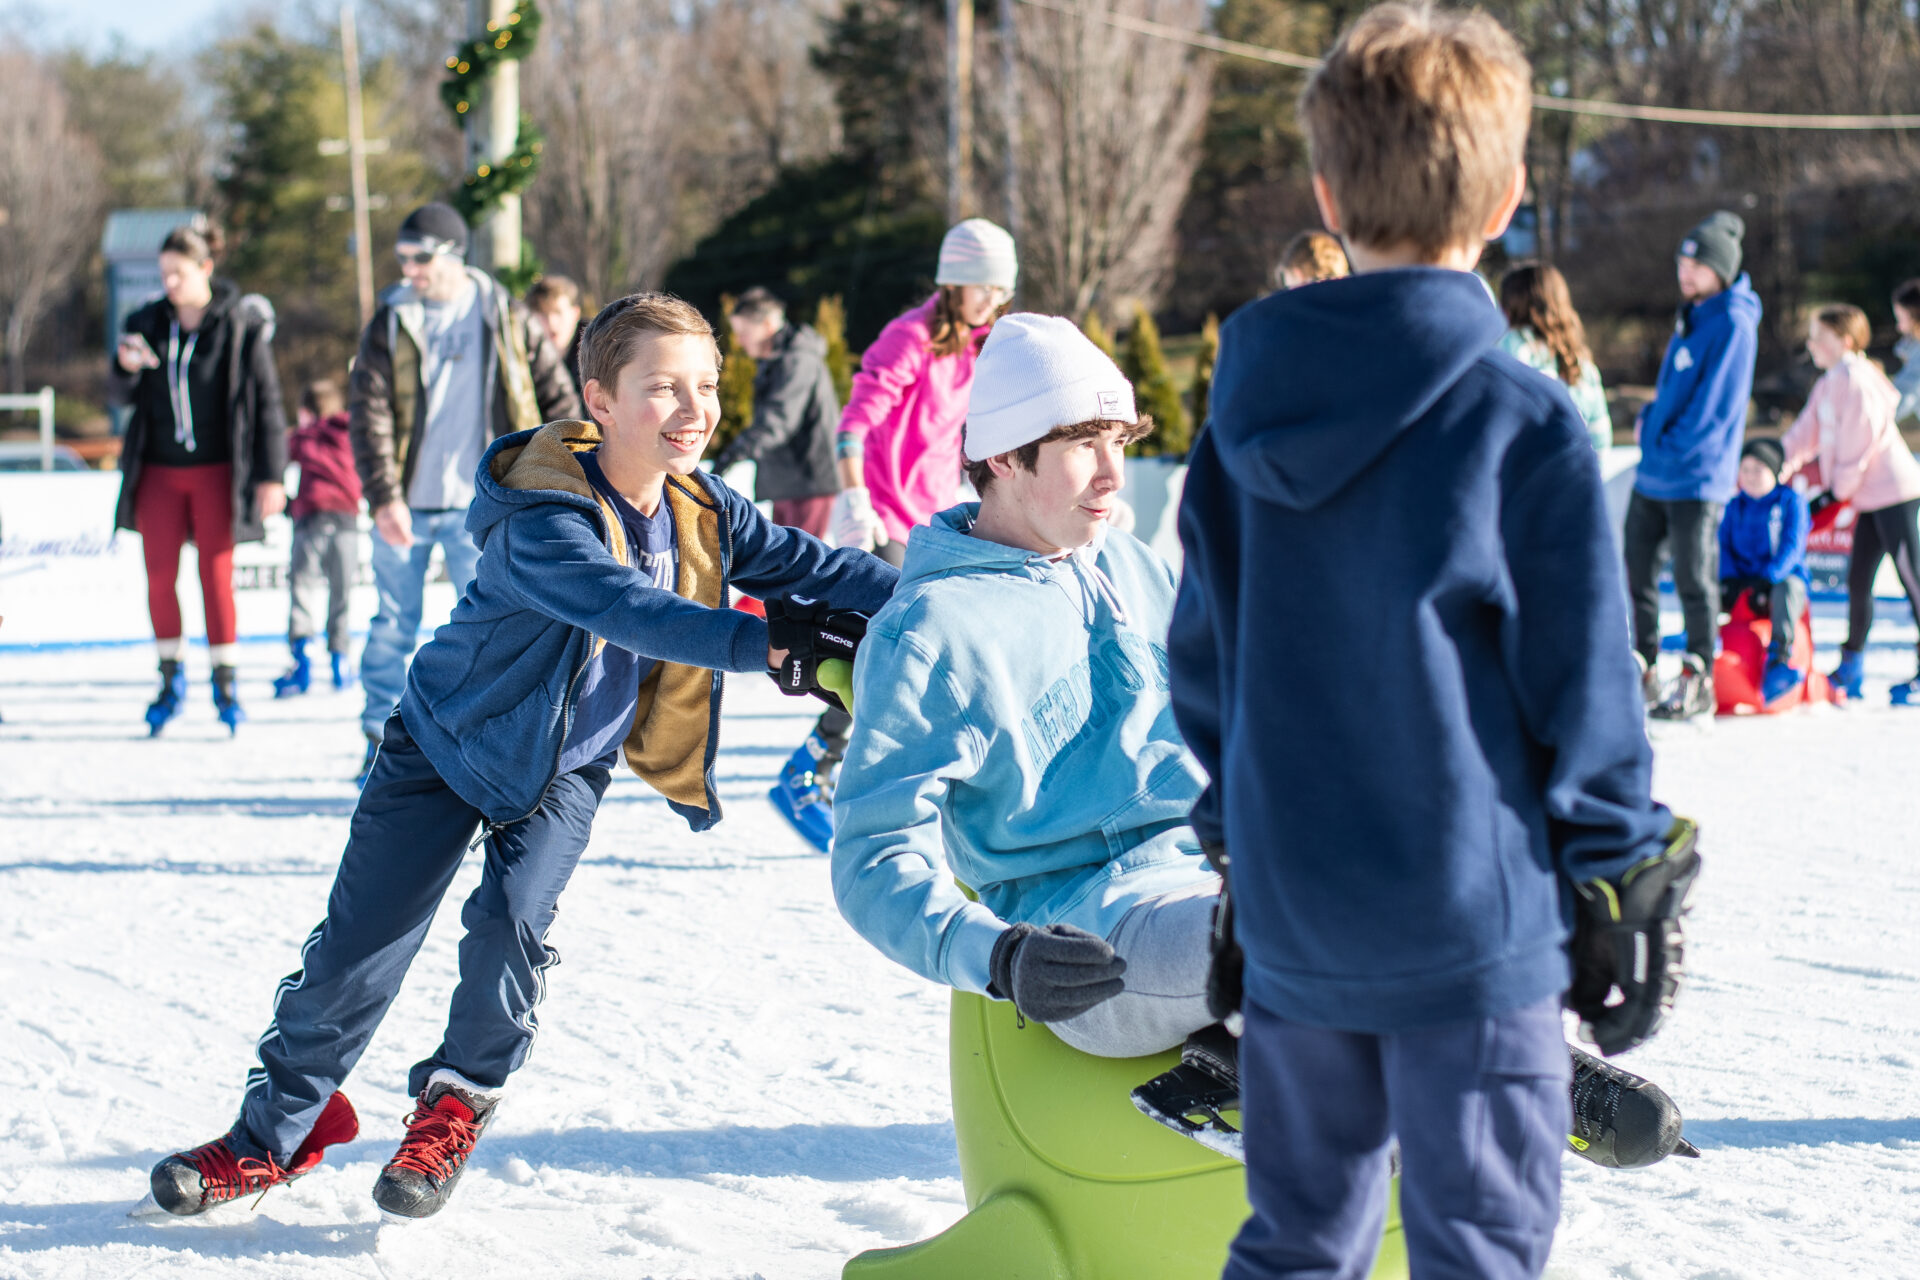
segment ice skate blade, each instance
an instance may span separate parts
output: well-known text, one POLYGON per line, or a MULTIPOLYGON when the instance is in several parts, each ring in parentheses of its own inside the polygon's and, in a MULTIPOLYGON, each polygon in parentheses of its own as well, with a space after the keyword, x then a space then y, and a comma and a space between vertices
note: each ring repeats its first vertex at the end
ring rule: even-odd
POLYGON ((383 1224, 396 1226, 413 1227, 429 1220, 429 1217, 412 1217, 397 1213, 380 1207, 378 1211, 383 1224))
POLYGON ((1134 1106, 1146 1117, 1180 1135, 1217 1154, 1242 1164, 1246 1162, 1244 1135, 1240 1131, 1226 1126, 1224 1121, 1196 1125, 1182 1118, 1169 1116, 1137 1097, 1133 1098, 1134 1106))
POLYGON ((126 1216, 129 1220, 154 1223, 180 1220, 177 1216, 168 1212, 158 1204, 150 1190, 139 1202, 128 1211, 126 1216))
POLYGON ((1689 1158, 1698 1159, 1702 1157, 1702 1152, 1693 1144, 1682 1137, 1677 1142, 1675 1148, 1670 1154, 1689 1158))

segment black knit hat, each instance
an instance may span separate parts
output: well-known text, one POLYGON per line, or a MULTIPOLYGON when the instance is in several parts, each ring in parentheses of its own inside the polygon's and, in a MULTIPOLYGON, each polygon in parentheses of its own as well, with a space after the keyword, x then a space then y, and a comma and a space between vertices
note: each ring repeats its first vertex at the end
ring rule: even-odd
POLYGON ((1714 270, 1724 283, 1731 284, 1740 272, 1743 254, 1744 221, 1732 212, 1721 210, 1710 215, 1691 230, 1680 244, 1677 255, 1691 258, 1714 270))
POLYGON ((467 225, 458 212, 447 204, 435 202, 424 205, 410 213, 402 224, 396 237, 396 242, 427 242, 451 244, 463 258, 469 245, 469 231, 467 225))
POLYGON ((1753 457, 1766 466, 1778 482, 1785 460, 1784 447, 1778 439, 1769 437, 1757 437, 1746 440, 1741 451, 1741 458, 1753 457))

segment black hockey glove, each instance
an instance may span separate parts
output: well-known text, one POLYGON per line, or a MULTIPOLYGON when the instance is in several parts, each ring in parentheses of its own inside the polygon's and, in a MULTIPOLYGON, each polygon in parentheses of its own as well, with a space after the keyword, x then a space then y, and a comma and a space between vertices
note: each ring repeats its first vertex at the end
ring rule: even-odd
POLYGON ((1650 1040, 1673 1005, 1683 972, 1684 943, 1682 921, 1688 895, 1700 867, 1695 823, 1676 818, 1665 851, 1630 868, 1616 880, 1601 879, 1574 886, 1578 895, 1571 952, 1575 977, 1565 1003, 1582 1019, 1583 1032, 1609 1057, 1650 1040))
POLYGON ((1833 505, 1837 500, 1831 491, 1823 490, 1808 500, 1809 515, 1818 515, 1828 507, 1833 505))
POLYGON ((990 994, 1011 1000, 1022 1015, 1042 1024, 1063 1021, 1083 1013, 1124 991, 1125 962, 1103 938, 1069 925, 1055 924, 1040 928, 1027 922, 1011 926, 996 942, 990 958, 990 994))
POLYGON ((788 651, 782 667, 768 672, 782 692, 790 696, 814 695, 842 712, 848 709, 836 693, 820 685, 818 678, 819 663, 831 659, 852 660, 866 632, 868 615, 852 610, 836 610, 825 601, 799 597, 765 600, 770 648, 788 651))
POLYGON ((1226 845, 1222 842, 1202 841, 1202 850, 1208 862, 1222 876, 1221 891, 1213 912, 1210 946, 1211 961, 1207 981, 1207 999, 1210 1016, 1224 1020, 1240 1012, 1243 1001, 1244 954, 1234 934, 1233 908, 1226 878, 1229 861, 1226 845))

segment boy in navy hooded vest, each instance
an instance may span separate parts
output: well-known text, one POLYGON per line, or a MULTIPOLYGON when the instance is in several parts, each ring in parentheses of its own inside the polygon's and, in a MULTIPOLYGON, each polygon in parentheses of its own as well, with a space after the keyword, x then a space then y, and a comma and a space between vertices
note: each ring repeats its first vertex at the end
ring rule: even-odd
POLYGON ((1179 522, 1187 559, 1169 640, 1174 713, 1211 782, 1192 814, 1196 832, 1224 861, 1244 976, 1241 1082, 1252 1215, 1233 1245, 1226 1277, 1364 1276, 1380 1236, 1393 1140, 1402 1152, 1401 1212, 1415 1275, 1533 1277, 1545 1265, 1559 1209, 1559 1159, 1570 1121, 1560 1007, 1566 993, 1604 1053, 1619 1052, 1653 1033, 1677 982, 1679 909, 1698 863, 1690 828, 1650 799, 1650 759, 1598 464, 1566 390, 1496 351, 1504 322, 1472 270, 1484 240, 1501 233, 1522 196, 1530 71, 1515 41, 1487 16, 1390 3, 1362 15, 1309 83, 1301 102, 1323 220, 1345 240, 1357 274, 1254 302, 1223 325, 1210 426, 1195 444, 1179 522))
POLYGON ((324 917, 301 949, 301 968, 281 982, 233 1128, 219 1138, 162 1160, 150 1174, 156 1207, 188 1217, 313 1170, 329 1146, 355 1137, 358 1119, 340 1089, 391 1004, 467 851, 484 848, 481 882, 461 911, 460 973, 442 1043, 410 1071, 407 1135, 374 1186, 374 1200, 389 1218, 426 1218, 445 1205, 511 1074, 525 1062, 536 1034, 535 1009, 557 957, 544 940, 616 764, 622 759, 698 832, 721 817, 713 778, 724 673, 771 668, 768 622, 726 606, 730 584, 763 596, 791 592, 867 613, 888 600, 898 574, 872 556, 775 525, 697 465, 718 420, 719 351, 707 322, 681 299, 643 292, 609 304, 586 330, 581 349, 590 421, 560 421, 502 436, 482 455, 467 524, 481 550, 477 574, 448 621, 418 653, 361 793, 324 917))

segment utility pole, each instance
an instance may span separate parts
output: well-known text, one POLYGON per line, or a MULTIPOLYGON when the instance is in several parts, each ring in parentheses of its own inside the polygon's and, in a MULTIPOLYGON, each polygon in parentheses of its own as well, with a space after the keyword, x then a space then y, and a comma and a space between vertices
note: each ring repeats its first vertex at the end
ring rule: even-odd
POLYGON ((352 237, 356 266, 358 304, 362 329, 372 320, 374 300, 369 210, 387 207, 386 197, 370 195, 365 157, 388 152, 388 139, 366 139, 364 133, 356 31, 351 3, 341 5, 341 28, 348 136, 343 139, 322 139, 317 146, 320 154, 330 156, 346 155, 350 161, 350 197, 328 196, 325 207, 332 212, 352 210, 354 231, 352 237))
POLYGON ((353 7, 349 4, 342 4, 340 17, 346 92, 347 143, 353 211, 358 303, 361 327, 365 328, 370 323, 374 308, 370 207, 366 160, 367 151, 362 110, 362 92, 358 60, 357 37, 353 7))
POLYGON ((1002 106, 1005 155, 1005 226, 1016 241, 1020 238, 1021 204, 1019 174, 1020 120, 1017 54, 1017 35, 1014 9, 1016 0, 999 0, 998 8, 1002 61, 1002 106))
POLYGON ((973 213, 972 168, 973 142, 972 89, 973 0, 947 0, 948 178, 948 222, 957 222, 973 213))
MULTIPOLYGON (((469 172, 482 165, 496 166, 508 159, 518 144, 520 106, 519 61, 510 59, 496 63, 485 80, 474 109, 467 114, 466 137, 469 172)), ((521 196, 514 194, 505 196, 496 211, 481 225, 473 228, 474 238, 470 262, 492 272, 519 267, 522 243, 521 196)), ((468 0, 469 36, 475 39, 488 39, 507 26, 507 18, 514 10, 513 0, 468 0)))

